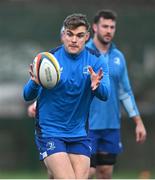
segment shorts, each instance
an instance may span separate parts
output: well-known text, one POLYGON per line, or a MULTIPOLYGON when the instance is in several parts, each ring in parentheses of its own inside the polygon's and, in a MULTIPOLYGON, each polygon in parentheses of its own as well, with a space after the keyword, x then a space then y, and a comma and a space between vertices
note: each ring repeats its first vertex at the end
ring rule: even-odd
POLYGON ((86 137, 72 138, 67 138, 55 137, 47 138, 37 137, 36 135, 35 139, 36 145, 38 150, 40 154, 40 158, 38 159, 42 160, 48 156, 54 154, 54 153, 63 152, 74 154, 78 154, 83 155, 90 157, 91 155, 91 142, 90 138, 86 137))
POLYGON ((90 139, 91 137, 92 145, 92 154, 94 154, 102 152, 110 153, 115 154, 121 153, 123 150, 121 140, 120 133, 120 129, 106 129, 102 130, 90 130, 88 136, 90 139))

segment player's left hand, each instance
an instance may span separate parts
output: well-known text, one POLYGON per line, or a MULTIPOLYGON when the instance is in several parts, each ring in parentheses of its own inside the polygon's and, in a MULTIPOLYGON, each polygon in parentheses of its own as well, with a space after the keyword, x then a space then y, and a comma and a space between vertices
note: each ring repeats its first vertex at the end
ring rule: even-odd
POLYGON ((96 90, 96 89, 99 85, 101 80, 103 77, 103 73, 102 68, 99 70, 97 74, 94 72, 91 66, 88 67, 88 68, 91 78, 91 87, 93 91, 96 90))
POLYGON ((146 141, 146 137, 147 135, 146 130, 142 121, 139 121, 136 126, 136 131, 135 129, 136 133, 136 142, 139 143, 144 143, 145 139, 146 141))

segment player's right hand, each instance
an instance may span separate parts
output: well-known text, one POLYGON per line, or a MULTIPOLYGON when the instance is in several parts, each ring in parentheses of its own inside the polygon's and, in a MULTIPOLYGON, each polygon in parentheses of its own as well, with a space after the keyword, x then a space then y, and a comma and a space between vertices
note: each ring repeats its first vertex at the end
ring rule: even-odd
POLYGON ((29 67, 29 73, 32 80, 35 81, 38 85, 39 83, 39 82, 38 78, 34 75, 33 68, 33 64, 30 64, 29 67))

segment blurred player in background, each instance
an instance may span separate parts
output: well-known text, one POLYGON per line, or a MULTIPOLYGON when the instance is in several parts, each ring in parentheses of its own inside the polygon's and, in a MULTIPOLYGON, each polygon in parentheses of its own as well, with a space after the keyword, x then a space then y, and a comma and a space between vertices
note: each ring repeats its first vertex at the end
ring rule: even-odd
POLYGON ((109 81, 108 66, 106 60, 104 63, 102 55, 85 47, 85 44, 89 37, 89 24, 85 15, 79 14, 72 14, 65 19, 63 25, 64 28, 63 33, 63 45, 50 51, 58 60, 60 65, 63 69, 61 73, 61 77, 57 86, 50 90, 43 88, 38 84, 38 80, 34 76, 31 64, 29 70, 31 78, 24 87, 24 98, 27 102, 37 98, 36 111, 36 124, 35 135, 36 143, 40 156, 40 160, 43 160, 48 170, 48 172, 52 174, 54 178, 61 179, 61 178, 70 179, 84 179, 88 178, 90 163, 91 148, 90 140, 87 136, 86 130, 85 128, 91 102, 94 96, 96 96, 105 101, 109 96, 110 86, 109 81))
POLYGON ((122 151, 122 146, 120 133, 121 121, 120 103, 122 103, 127 111, 130 118, 134 121, 135 125, 136 142, 141 143, 145 142, 146 136, 146 131, 141 118, 139 114, 131 87, 129 81, 125 58, 123 54, 115 45, 112 41, 114 37, 116 29, 116 13, 110 10, 101 10, 95 15, 92 27, 94 36, 86 45, 91 48, 96 50, 106 56, 108 60, 110 81, 111 87, 111 93, 109 99, 105 102, 101 101, 95 96, 93 100, 90 109, 89 119, 90 131, 89 135, 92 139, 93 149, 93 154, 91 159, 90 178, 96 173, 96 178, 107 179, 112 178, 113 167, 116 162, 117 155, 122 151))

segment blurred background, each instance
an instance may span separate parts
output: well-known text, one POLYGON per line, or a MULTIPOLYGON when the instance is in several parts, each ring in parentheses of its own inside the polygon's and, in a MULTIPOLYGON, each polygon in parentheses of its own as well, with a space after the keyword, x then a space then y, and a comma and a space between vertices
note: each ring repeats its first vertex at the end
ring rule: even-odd
POLYGON ((47 178, 44 167, 38 159, 38 154, 34 142, 34 120, 27 116, 27 109, 28 103, 23 102, 22 93, 23 86, 29 78, 28 67, 38 52, 47 51, 54 47, 60 45, 60 38, 59 34, 64 18, 71 13, 79 12, 87 15, 89 21, 92 22, 92 18, 96 11, 103 8, 107 8, 115 10, 118 14, 117 29, 115 39, 115 43, 125 54, 132 86, 137 102, 141 114, 148 133, 147 141, 142 146, 135 143, 134 124, 127 116, 123 109, 122 125, 122 138, 124 146, 124 152, 118 158, 118 162, 115 167, 114 174, 114 178, 155 178, 155 146, 154 142, 155 132, 155 124, 154 120, 155 110, 155 85, 154 81, 155 73, 155 25, 154 21, 155 17, 155 0, 79 0, 77 1, 69 0, 2 0, 0 2, 0 93, 0 178, 47 178))

